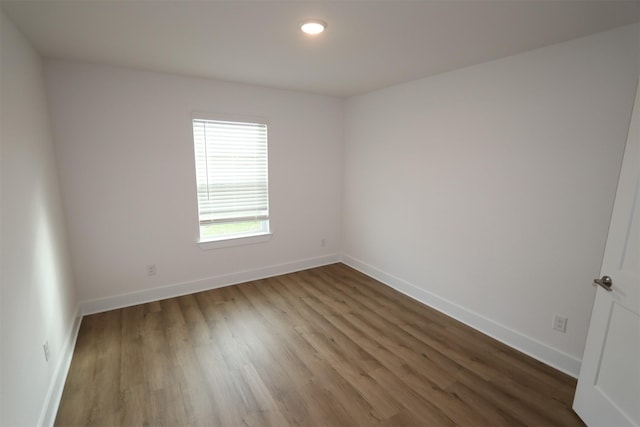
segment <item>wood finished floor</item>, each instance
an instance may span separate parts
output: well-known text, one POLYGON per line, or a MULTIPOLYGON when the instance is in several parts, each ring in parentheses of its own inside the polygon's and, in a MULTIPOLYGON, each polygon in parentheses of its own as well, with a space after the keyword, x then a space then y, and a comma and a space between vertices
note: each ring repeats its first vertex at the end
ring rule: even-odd
POLYGON ((88 316, 83 319, 55 425, 60 426, 373 426, 584 426, 570 408, 576 380, 524 355, 339 263, 329 266, 88 316))

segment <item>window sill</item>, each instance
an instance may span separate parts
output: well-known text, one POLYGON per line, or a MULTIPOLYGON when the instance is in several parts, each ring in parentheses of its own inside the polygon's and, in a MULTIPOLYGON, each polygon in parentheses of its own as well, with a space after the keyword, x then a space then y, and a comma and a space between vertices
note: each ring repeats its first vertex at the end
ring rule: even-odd
POLYGON ((208 250, 228 247, 261 243, 269 241, 273 233, 264 233, 233 237, 229 237, 210 240, 200 241, 197 243, 201 250, 208 250))

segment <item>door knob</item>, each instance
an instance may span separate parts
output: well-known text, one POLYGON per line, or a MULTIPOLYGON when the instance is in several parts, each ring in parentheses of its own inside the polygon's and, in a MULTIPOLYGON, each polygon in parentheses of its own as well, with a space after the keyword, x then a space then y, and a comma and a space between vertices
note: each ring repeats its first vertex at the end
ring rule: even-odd
POLYGON ((594 279, 594 283, 601 286, 602 287, 606 290, 610 292, 612 291, 612 282, 613 284, 611 277, 604 275, 606 276, 602 276, 602 278, 598 279, 594 279))

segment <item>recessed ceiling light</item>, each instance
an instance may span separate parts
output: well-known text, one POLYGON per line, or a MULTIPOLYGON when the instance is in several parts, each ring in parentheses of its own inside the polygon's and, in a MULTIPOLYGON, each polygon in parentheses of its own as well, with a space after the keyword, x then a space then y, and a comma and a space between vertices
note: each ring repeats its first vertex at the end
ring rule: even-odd
POLYGON ((323 32, 327 28, 327 23, 321 20, 315 19, 309 19, 302 22, 300 26, 301 30, 306 34, 315 35, 323 32))

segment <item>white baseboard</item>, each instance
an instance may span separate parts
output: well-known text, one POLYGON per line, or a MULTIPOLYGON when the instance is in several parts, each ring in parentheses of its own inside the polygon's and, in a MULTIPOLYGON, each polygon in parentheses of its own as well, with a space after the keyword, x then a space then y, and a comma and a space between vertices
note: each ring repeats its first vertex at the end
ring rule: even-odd
POLYGON ((289 273, 339 262, 341 258, 339 254, 332 254, 318 257, 309 258, 281 264, 216 276, 198 280, 187 282, 104 298, 82 301, 80 305, 82 314, 86 315, 160 300, 241 283, 289 273))
POLYGON ((342 255, 342 262, 359 271, 422 303, 427 305, 493 338, 577 379, 582 361, 574 357, 499 323, 421 288, 364 262, 347 255, 342 255))
POLYGON ((53 427, 61 399, 64 387, 72 359, 78 334, 80 328, 82 317, 79 305, 74 316, 74 321, 71 328, 61 349, 60 358, 55 369, 53 378, 48 390, 40 415, 37 426, 42 427, 53 427))

